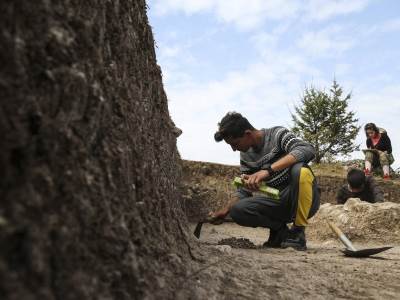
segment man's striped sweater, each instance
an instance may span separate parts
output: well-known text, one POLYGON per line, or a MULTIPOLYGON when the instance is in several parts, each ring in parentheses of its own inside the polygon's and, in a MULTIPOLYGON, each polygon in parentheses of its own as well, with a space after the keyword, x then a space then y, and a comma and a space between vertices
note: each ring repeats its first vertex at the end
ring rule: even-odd
MULTIPOLYGON (((298 162, 302 162, 307 163, 313 159, 315 155, 315 151, 312 145, 298 138, 291 132, 287 129, 280 126, 260 130, 263 132, 263 140, 259 148, 252 147, 246 152, 240 152, 240 169, 243 174, 252 174, 258 171, 266 168, 287 154, 291 154, 296 158, 298 162)), ((290 168, 286 168, 276 172, 265 181, 267 185, 281 189, 286 187, 289 182, 289 172, 290 168)))

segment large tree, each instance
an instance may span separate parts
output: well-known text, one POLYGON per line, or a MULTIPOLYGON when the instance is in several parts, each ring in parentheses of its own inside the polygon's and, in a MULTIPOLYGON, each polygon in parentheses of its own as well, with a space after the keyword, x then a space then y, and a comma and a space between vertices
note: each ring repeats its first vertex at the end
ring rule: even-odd
POLYGON ((295 107, 295 113, 291 115, 294 123, 292 130, 305 140, 309 142, 315 147, 316 151, 315 163, 319 163, 325 159, 330 159, 338 155, 347 155, 355 150, 359 150, 359 145, 355 145, 354 141, 360 129, 357 124, 358 120, 355 116, 354 112, 348 110, 348 102, 351 98, 351 93, 344 95, 343 90, 335 79, 328 93, 324 90, 319 90, 314 87, 307 87, 301 100, 301 105, 295 107))

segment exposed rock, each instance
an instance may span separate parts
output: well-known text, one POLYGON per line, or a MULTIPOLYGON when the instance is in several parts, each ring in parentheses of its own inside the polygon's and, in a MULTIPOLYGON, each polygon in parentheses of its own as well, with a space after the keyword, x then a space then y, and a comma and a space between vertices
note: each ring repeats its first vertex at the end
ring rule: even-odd
POLYGON ((232 247, 228 245, 224 245, 226 244, 222 245, 218 245, 214 246, 214 248, 224 253, 229 253, 227 254, 231 253, 232 249, 232 247))

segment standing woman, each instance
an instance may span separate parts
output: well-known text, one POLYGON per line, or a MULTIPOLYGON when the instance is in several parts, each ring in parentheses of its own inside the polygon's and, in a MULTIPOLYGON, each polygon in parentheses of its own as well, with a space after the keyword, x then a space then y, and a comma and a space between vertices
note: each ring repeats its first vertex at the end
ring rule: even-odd
POLYGON ((367 123, 364 128, 367 137, 366 144, 368 149, 373 149, 378 151, 365 151, 365 174, 370 176, 373 167, 381 166, 383 171, 383 179, 390 179, 390 166, 394 161, 392 153, 392 148, 390 139, 388 136, 386 131, 377 127, 374 123, 367 123))

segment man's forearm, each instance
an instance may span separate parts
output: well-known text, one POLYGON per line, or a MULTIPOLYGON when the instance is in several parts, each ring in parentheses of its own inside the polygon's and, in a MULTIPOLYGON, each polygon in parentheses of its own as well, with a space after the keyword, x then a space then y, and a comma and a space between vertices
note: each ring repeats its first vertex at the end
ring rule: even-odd
POLYGON ((225 207, 226 212, 229 213, 231 209, 239 200, 245 198, 253 196, 251 192, 246 190, 247 189, 239 188, 238 188, 236 192, 236 193, 235 197, 232 198, 225 207))
POLYGON ((272 164, 271 167, 273 171, 278 171, 289 167, 293 165, 297 162, 297 160, 292 154, 288 154, 281 158, 277 161, 272 164))
POLYGON ((226 207, 227 212, 229 213, 232 208, 239 200, 239 198, 235 197, 234 199, 230 200, 230 201, 226 207))
POLYGON ((237 203, 239 199, 232 199, 224 208, 218 211, 213 213, 214 218, 215 217, 224 219, 230 212, 233 206, 237 203))

